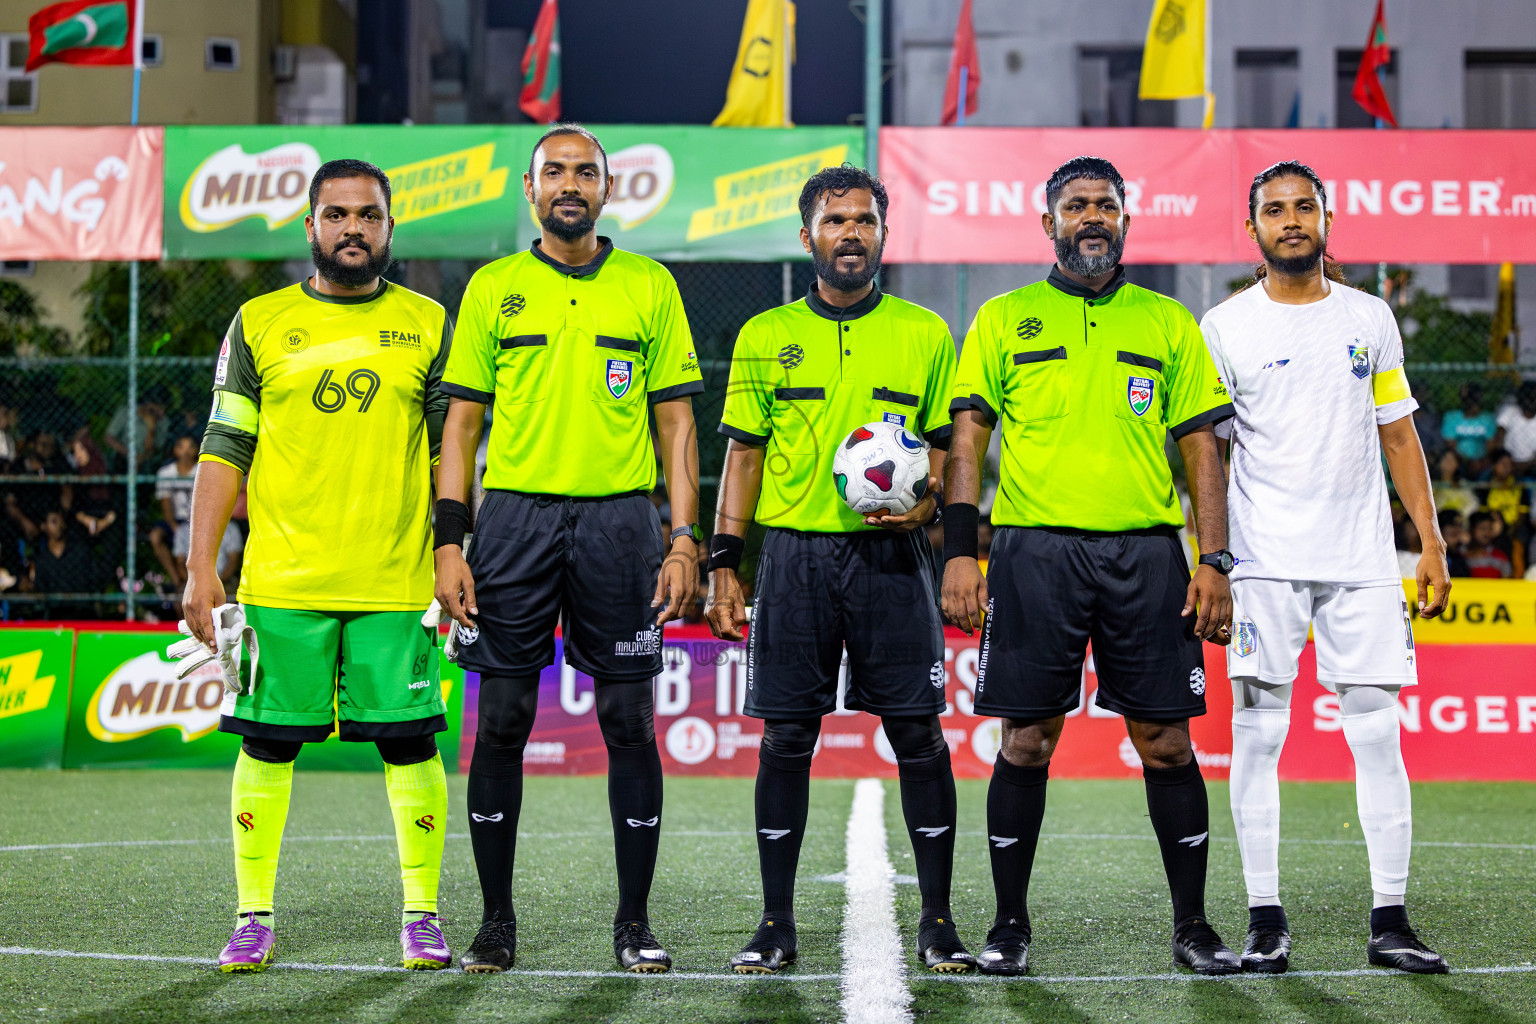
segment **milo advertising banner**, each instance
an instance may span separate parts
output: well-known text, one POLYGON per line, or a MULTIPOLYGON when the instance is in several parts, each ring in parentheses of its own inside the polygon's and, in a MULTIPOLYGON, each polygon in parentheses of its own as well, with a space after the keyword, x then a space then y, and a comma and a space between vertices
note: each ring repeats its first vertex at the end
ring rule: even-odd
POLYGON ((74 638, 73 631, 66 629, 19 629, 0 632, 0 767, 59 768, 63 764, 65 725, 68 713, 74 638))
MULTIPOLYGON (((78 633, 73 691, 69 705, 64 767, 226 767, 233 764, 241 737, 217 731, 224 685, 217 664, 211 661, 181 680, 176 679, 177 665, 164 657, 165 647, 179 637, 168 631, 82 632, 78 633)), ((300 760, 304 769, 359 770, 377 768, 380 759, 372 743, 343 743, 334 737, 321 744, 308 744, 300 760)), ((437 737, 446 762, 456 759, 462 713, 462 671, 444 659, 441 664, 449 730, 437 737)))
MULTIPOLYGON (((165 144, 165 251, 170 259, 299 259, 309 255, 304 229, 309 181, 322 162, 345 157, 368 160, 384 169, 391 179, 396 257, 487 260, 528 246, 540 230, 522 191, 522 176, 543 126, 352 126, 168 126, 165 144)), ((594 126, 606 149, 615 187, 598 229, 620 246, 662 260, 779 260, 805 258, 794 231, 799 191, 807 177, 825 165, 863 160, 863 133, 851 128, 719 129, 701 126, 594 126)))

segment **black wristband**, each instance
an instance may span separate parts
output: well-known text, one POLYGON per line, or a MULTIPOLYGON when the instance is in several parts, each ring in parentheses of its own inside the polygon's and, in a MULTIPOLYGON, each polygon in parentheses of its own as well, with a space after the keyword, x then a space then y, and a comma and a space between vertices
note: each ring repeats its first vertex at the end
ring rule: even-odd
POLYGON ((978 557, 979 545, 978 537, 979 523, 979 511, 977 505, 966 503, 954 503, 944 506, 944 562, 957 557, 978 557))
POLYGON ((734 571, 739 568, 744 550, 745 544, 744 538, 728 534, 716 533, 710 540, 710 552, 707 564, 708 571, 712 572, 718 569, 730 569, 734 571))
POLYGON ((449 545, 457 545, 462 547, 464 539, 470 528, 470 512, 468 506, 463 502, 451 499, 441 498, 434 503, 434 549, 449 545))

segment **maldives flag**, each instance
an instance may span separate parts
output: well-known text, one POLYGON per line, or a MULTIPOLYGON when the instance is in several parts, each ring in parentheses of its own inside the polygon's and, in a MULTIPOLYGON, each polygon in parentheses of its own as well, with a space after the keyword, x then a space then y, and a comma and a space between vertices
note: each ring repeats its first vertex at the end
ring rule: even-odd
POLYGON ((1387 42, 1383 5, 1383 0, 1378 1, 1366 47, 1363 52, 1352 92, 1353 98, 1366 112, 1394 128, 1398 127, 1376 69, 1386 66, 1391 61, 1391 52, 1387 42))
POLYGON ((25 71, 32 71, 44 64, 54 62, 83 65, 133 65, 137 54, 140 23, 139 0, 65 0, 34 13, 29 19, 29 51, 25 71))
POLYGON ((965 83, 964 110, 966 118, 977 113, 980 76, 979 58, 972 18, 972 0, 962 0, 960 15, 954 40, 953 50, 944 97, 941 125, 953 125, 957 122, 960 108, 961 68, 966 68, 965 83))
POLYGON ((519 108, 534 121, 546 123, 557 121, 560 116, 560 48, 557 0, 543 0, 522 60, 524 82, 519 98, 519 108))

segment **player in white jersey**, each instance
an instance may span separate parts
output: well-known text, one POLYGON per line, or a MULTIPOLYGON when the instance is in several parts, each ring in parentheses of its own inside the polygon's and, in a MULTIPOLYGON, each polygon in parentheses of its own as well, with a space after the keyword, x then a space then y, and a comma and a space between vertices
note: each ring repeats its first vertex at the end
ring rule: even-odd
POLYGON ((1279 804, 1278 761, 1290 722, 1291 691, 1310 626, 1315 638, 1319 682, 1339 697, 1344 736, 1355 761, 1358 810, 1374 889, 1369 963, 1420 973, 1444 973, 1448 965, 1414 935, 1404 908, 1411 839, 1410 786, 1400 749, 1397 692, 1417 682, 1411 623, 1396 561, 1382 454, 1401 499, 1424 539, 1416 574, 1419 615, 1439 615, 1450 591, 1445 546, 1437 524, 1427 464, 1415 430, 1400 333, 1386 302, 1350 287, 1325 254, 1331 219, 1323 185, 1311 168, 1288 160, 1258 174, 1250 190, 1247 230, 1265 257, 1254 283, 1207 313, 1201 328, 1237 413, 1217 430, 1229 434, 1231 457, 1228 504, 1234 620, 1227 664, 1234 692, 1231 802, 1250 903, 1250 927, 1242 959, 1244 970, 1278 974, 1287 968, 1291 941, 1278 887, 1279 804))

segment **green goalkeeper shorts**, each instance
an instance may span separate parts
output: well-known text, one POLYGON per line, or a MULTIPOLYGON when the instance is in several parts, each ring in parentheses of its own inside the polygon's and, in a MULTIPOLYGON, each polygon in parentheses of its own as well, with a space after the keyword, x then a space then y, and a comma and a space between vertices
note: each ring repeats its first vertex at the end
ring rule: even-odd
POLYGON ((363 741, 434 734, 446 729, 446 708, 440 681, 435 631, 422 626, 420 611, 335 612, 243 606, 247 622, 256 631, 259 655, 255 676, 238 695, 225 694, 219 730, 250 737, 292 741, 319 742, 337 731, 342 740, 363 741))

